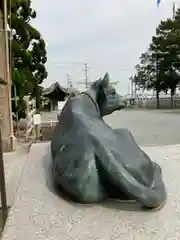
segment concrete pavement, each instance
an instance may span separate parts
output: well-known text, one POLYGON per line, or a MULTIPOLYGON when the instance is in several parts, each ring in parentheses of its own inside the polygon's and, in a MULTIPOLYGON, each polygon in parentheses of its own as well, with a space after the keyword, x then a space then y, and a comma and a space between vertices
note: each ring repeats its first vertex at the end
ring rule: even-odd
POLYGON ((180 142, 180 129, 179 125, 180 121, 180 115, 177 111, 159 110, 121 110, 123 111, 115 112, 110 116, 105 117, 105 121, 113 128, 128 128, 132 133, 134 137, 138 144, 145 146, 150 146, 179 144, 180 142))
MULTIPOLYGON (((28 149, 26 145, 18 145, 17 148, 18 149, 14 152, 5 153, 3 154, 4 162, 5 176, 6 184, 7 202, 8 206, 12 206, 14 201, 14 198, 18 189, 19 185, 19 182, 27 160, 28 153, 28 149)), ((0 199, 0 207, 1 205, 1 197, 0 199)))
POLYGON ((160 164, 163 170, 164 180, 167 188, 168 196, 167 203, 161 211, 157 212, 143 212, 137 204, 124 204, 111 201, 89 206, 84 206, 66 201, 55 194, 49 178, 50 162, 49 143, 42 143, 33 145, 29 155, 29 159, 26 165, 16 197, 15 201, 10 213, 4 232, 2 239, 5 240, 36 240, 57 240, 61 239, 66 240, 120 240, 118 239, 127 240, 171 240, 180 239, 180 187, 179 183, 180 161, 180 145, 168 146, 145 147, 144 150, 152 159, 160 164))

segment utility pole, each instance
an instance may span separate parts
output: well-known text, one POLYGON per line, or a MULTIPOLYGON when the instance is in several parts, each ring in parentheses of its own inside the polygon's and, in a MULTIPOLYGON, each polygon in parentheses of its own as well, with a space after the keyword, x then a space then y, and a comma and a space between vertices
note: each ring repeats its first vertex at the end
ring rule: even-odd
MULTIPOLYGON (((85 77, 84 81, 80 82, 75 82, 78 84, 84 84, 86 90, 96 81, 89 81, 88 75, 89 67, 88 69, 88 65, 86 62, 84 65, 84 69, 83 70, 85 73, 85 77)), ((112 86, 116 85, 120 82, 118 81, 114 81, 116 82, 110 82, 109 84, 112 86)))
POLYGON ((67 84, 68 88, 72 88, 72 86, 73 88, 72 83, 71 77, 68 73, 66 77, 67 77, 67 84))
POLYGON ((85 77, 84 81, 80 82, 75 82, 78 84, 84 84, 86 91, 93 82, 89 82, 88 79, 88 73, 89 69, 87 63, 84 64, 84 69, 83 70, 85 73, 85 77))
POLYGON ((88 89, 89 85, 88 87, 88 69, 87 64, 86 62, 84 66, 86 67, 82 70, 85 72, 85 89, 88 89))
POLYGON ((176 5, 174 0, 173 3, 173 9, 172 7, 173 15, 173 19, 175 19, 176 9, 176 5))
POLYGON ((133 78, 132 75, 129 79, 130 83, 130 93, 132 100, 134 96, 133 91, 133 78))

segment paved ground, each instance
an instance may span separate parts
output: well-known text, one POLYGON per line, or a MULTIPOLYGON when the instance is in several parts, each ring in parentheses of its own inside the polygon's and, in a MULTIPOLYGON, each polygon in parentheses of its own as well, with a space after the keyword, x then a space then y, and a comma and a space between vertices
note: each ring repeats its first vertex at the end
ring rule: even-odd
MULTIPOLYGON (((4 153, 3 155, 4 165, 5 174, 6 186, 6 191, 7 203, 8 207, 11 207, 12 206, 14 202, 15 196, 19 187, 20 180, 25 166, 28 154, 28 148, 26 144, 22 144, 24 145, 18 144, 15 152, 4 153)), ((2 223, 2 219, 1 210, 0 212, 0 234, 1 232, 2 223)), ((1 207, 1 198, 0 196, 0 209, 1 207)))
POLYGON ((178 181, 180 168, 180 145, 160 147, 145 147, 144 149, 151 158, 162 166, 165 184, 167 188, 168 195, 168 199, 166 204, 162 210, 158 212, 143 212, 137 204, 125 204, 111 201, 89 206, 84 206, 72 203, 64 200, 54 193, 51 183, 49 180, 50 164, 49 145, 45 143, 33 145, 24 173, 22 177, 20 187, 16 199, 5 228, 2 240, 57 240, 61 239, 66 240, 120 240, 180 240, 180 186, 178 181))
MULTIPOLYGON (((176 144, 180 143, 180 111, 176 110, 136 110, 121 110, 123 111, 116 112, 109 116, 105 117, 105 121, 110 125, 115 128, 119 128, 124 127, 130 129, 137 142, 141 145, 163 145, 176 144)), ((42 121, 53 120, 57 120, 57 111, 52 113, 42 113, 42 121)))
MULTIPOLYGON (((6 184, 7 202, 8 206, 12 206, 13 204, 14 198, 19 185, 20 178, 27 159, 28 154, 28 150, 26 145, 20 146, 18 144, 17 149, 15 152, 4 153, 3 158, 4 156, 4 164, 5 172, 6 184)), ((0 207, 1 205, 1 197, 0 199, 0 207)))
POLYGON ((116 112, 109 116, 105 118, 108 124, 115 128, 124 127, 128 128, 132 133, 136 140, 140 145, 159 145, 180 144, 180 114, 177 114, 177 111, 149 110, 140 110, 142 111, 134 110, 125 110, 120 112, 116 112))

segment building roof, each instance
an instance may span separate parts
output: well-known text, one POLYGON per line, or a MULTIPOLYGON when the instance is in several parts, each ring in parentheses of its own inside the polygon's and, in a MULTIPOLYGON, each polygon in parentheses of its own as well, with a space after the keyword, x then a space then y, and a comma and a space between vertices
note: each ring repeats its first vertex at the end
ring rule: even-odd
POLYGON ((47 97, 51 99, 53 99, 57 101, 63 101, 65 97, 66 97, 73 94, 77 94, 79 91, 77 89, 73 88, 65 88, 61 86, 58 82, 56 82, 49 87, 45 89, 44 88, 43 95, 43 96, 47 97))
POLYGON ((56 82, 51 85, 50 86, 50 87, 44 89, 43 93, 44 97, 46 95, 48 95, 55 91, 60 91, 64 93, 67 93, 66 89, 61 86, 58 82, 56 82))

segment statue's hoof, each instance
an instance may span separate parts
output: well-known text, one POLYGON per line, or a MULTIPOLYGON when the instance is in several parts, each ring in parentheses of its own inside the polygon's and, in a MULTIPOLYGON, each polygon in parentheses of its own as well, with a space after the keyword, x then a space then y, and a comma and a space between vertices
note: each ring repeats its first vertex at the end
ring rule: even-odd
POLYGON ((161 202, 163 203, 158 206, 153 208, 146 207, 144 206, 142 207, 144 211, 156 212, 161 210, 164 206, 166 202, 165 200, 164 202, 161 202))

